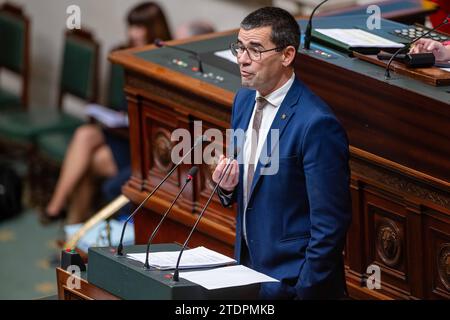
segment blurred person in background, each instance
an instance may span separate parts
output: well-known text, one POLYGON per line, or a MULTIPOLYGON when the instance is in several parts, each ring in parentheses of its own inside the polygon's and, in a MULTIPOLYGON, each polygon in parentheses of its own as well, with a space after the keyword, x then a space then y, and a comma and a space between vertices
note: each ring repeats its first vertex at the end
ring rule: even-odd
MULTIPOLYGON (((67 215, 67 223, 71 224, 83 222, 90 217, 98 179, 105 179, 102 188, 104 199, 110 201, 121 193, 121 187, 130 176, 130 159, 129 140, 112 134, 95 124, 86 124, 77 129, 68 148, 55 189, 50 200, 42 214, 41 221, 46 223, 63 218, 67 215), (66 213, 66 206, 69 202, 69 209, 66 213)), ((165 16, 161 8, 155 2, 144 2, 131 9, 127 16, 127 30, 128 44, 119 48, 140 47, 152 43, 157 38, 170 41, 171 36, 165 16)), ((127 104, 124 94, 123 99, 123 111, 127 112, 127 104)))
MULTIPOLYGON (((430 16, 430 20, 433 26, 434 27, 435 27, 441 23, 450 13, 450 1, 448 0, 431 0, 439 5, 439 10, 431 15, 430 16)), ((446 24, 441 27, 438 31, 441 31, 450 34, 450 24, 446 24)))
POLYGON ((182 39, 191 37, 197 35, 206 34, 215 32, 215 29, 212 24, 207 21, 202 20, 198 20, 196 21, 189 22, 181 25, 177 28, 174 35, 175 39, 182 39))

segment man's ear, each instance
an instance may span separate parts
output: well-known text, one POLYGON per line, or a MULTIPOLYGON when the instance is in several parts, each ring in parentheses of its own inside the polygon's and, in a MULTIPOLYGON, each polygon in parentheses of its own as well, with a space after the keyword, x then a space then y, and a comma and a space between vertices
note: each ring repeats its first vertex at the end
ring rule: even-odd
POLYGON ((282 57, 282 63, 284 67, 287 67, 291 65, 297 53, 297 52, 293 46, 289 46, 284 49, 282 57))

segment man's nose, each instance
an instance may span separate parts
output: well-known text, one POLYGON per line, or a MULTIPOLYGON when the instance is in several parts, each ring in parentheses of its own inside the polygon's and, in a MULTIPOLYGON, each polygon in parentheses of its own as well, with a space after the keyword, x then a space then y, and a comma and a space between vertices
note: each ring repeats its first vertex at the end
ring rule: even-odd
POLYGON ((237 58, 239 64, 243 64, 247 65, 251 63, 252 61, 249 56, 247 50, 243 50, 245 51, 239 56, 239 54, 237 58))

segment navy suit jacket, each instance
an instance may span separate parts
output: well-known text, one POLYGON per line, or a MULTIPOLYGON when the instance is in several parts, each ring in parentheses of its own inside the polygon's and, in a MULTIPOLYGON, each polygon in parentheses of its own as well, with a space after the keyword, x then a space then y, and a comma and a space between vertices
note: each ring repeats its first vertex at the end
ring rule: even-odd
MULTIPOLYGON (((271 129, 278 129, 279 143, 272 143, 270 130, 262 150, 268 150, 270 161, 258 162, 254 177, 246 214, 246 228, 251 264, 252 268, 280 280, 280 283, 264 283, 261 288, 260 297, 272 299, 312 299, 339 298, 343 296, 345 288, 345 281, 342 254, 347 231, 351 220, 351 205, 349 189, 349 158, 348 141, 344 130, 328 106, 305 86, 300 80, 296 79, 282 103, 272 124, 271 129), (265 168, 275 168, 277 160, 279 164, 277 174, 261 174, 265 168), (280 156, 276 160, 275 151, 280 156)), ((247 130, 255 102, 255 90, 240 89, 235 97, 232 113, 232 129, 247 130)), ((235 249, 236 259, 241 262, 241 248, 243 244, 242 223, 244 206, 243 201, 243 166, 240 160, 239 173, 239 183, 230 199, 223 197, 223 193, 218 193, 223 205, 228 206, 237 200, 236 238, 235 249)))

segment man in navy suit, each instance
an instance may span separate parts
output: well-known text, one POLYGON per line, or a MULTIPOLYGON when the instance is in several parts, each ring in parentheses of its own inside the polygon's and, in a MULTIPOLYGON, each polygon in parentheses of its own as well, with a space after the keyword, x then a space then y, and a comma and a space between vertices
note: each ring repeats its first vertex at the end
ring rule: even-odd
POLYGON ((281 281, 261 285, 260 297, 271 299, 338 299, 344 297, 345 287, 343 252, 346 235, 351 219, 351 203, 349 191, 349 154, 347 137, 342 127, 328 106, 295 77, 293 64, 300 43, 300 30, 296 20, 285 10, 272 7, 266 7, 253 12, 242 21, 237 40, 230 47, 239 64, 243 88, 236 95, 232 112, 232 129, 245 131, 245 139, 240 154, 241 161, 233 160, 228 172, 224 170, 228 159, 222 156, 213 174, 213 180, 217 183, 221 176, 225 175, 220 185, 219 196, 224 207, 237 202, 236 238, 235 249, 236 259, 241 263, 281 281))

